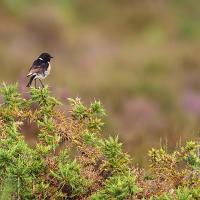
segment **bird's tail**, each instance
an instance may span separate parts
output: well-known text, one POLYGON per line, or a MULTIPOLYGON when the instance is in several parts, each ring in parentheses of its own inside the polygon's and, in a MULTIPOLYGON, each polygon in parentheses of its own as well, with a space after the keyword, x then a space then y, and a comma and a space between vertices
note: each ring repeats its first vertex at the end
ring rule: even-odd
POLYGON ((35 76, 36 75, 32 76, 31 77, 26 87, 30 87, 32 83, 33 79, 34 81, 35 76))

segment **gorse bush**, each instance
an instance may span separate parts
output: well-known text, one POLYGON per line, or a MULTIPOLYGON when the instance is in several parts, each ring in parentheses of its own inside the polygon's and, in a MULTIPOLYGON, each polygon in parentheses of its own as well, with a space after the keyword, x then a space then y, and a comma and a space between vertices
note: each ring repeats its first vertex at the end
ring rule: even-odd
POLYGON ((10 85, 8 86, 4 84, 0 90, 3 101, 0 107, 0 199, 4 200, 9 199, 77 199, 106 200, 141 199, 200 199, 200 171, 199 146, 197 142, 189 142, 184 146, 170 154, 163 149, 153 149, 149 152, 150 160, 150 170, 148 174, 141 169, 133 168, 129 155, 122 151, 122 146, 117 137, 102 138, 101 133, 105 111, 99 101, 94 101, 87 107, 77 98, 68 100, 70 107, 69 114, 60 109, 61 103, 50 95, 48 88, 39 89, 31 88, 29 99, 24 99, 17 91, 17 85, 10 85), (32 148, 26 143, 23 135, 24 125, 28 123, 30 127, 34 123, 38 129, 36 144, 32 148))
POLYGON ((0 137, 0 169, 1 199, 58 199, 62 198, 67 199, 82 199, 87 198, 91 199, 114 198, 121 199, 134 197, 137 191, 135 177, 129 167, 129 159, 127 155, 122 152, 121 145, 116 138, 102 139, 100 131, 103 125, 102 118, 106 113, 99 101, 94 101, 88 108, 78 99, 68 99, 71 106, 70 116, 66 118, 66 115, 54 107, 62 104, 49 94, 48 88, 40 89, 31 88, 30 93, 30 99, 23 99, 17 91, 17 86, 13 85, 9 86, 3 85, 1 92, 3 98, 3 102, 0 109, 0 128, 1 132, 0 137), (23 136, 20 131, 23 130, 23 125, 28 122, 31 126, 31 123, 36 123, 38 130, 38 143, 32 148, 26 144, 23 136), (65 143, 64 148, 59 150, 61 143, 65 143))

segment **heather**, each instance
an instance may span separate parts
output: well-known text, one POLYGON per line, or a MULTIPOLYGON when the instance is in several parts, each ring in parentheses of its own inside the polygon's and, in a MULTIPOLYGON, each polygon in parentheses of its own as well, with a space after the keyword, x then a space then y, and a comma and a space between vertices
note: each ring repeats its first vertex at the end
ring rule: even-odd
POLYGON ((68 110, 64 111, 63 106, 61 102, 55 98, 47 87, 41 89, 31 88, 29 92, 28 97, 24 98, 18 90, 17 85, 9 85, 3 84, 0 90, 2 99, 0 110, 0 199, 87 199, 96 200, 111 199, 115 200, 138 199, 175 199, 179 200, 194 199, 200 199, 200 170, 199 145, 198 141, 189 141, 172 152, 168 152, 166 148, 152 149, 149 152, 149 166, 148 170, 137 167, 132 158, 123 150, 123 146, 117 136, 104 137, 102 134, 106 112, 100 101, 96 100, 87 105, 82 102, 80 98, 69 98, 68 101, 62 103, 69 105, 68 110), (31 146, 26 143, 25 139, 26 135, 23 132, 24 128, 24 124, 32 125, 33 123, 38 129, 36 143, 31 146))

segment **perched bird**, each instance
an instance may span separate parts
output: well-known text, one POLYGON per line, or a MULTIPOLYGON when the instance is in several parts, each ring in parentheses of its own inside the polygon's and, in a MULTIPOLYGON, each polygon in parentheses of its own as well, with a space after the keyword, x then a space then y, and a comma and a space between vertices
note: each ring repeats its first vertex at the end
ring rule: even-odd
POLYGON ((35 60, 30 68, 29 73, 28 72, 27 77, 30 77, 30 79, 27 85, 27 87, 30 87, 32 83, 33 79, 35 82, 35 88, 37 83, 36 84, 37 79, 38 79, 43 88, 44 86, 41 80, 41 79, 45 79, 49 74, 51 69, 50 61, 52 57, 53 58, 49 53, 43 53, 35 60))

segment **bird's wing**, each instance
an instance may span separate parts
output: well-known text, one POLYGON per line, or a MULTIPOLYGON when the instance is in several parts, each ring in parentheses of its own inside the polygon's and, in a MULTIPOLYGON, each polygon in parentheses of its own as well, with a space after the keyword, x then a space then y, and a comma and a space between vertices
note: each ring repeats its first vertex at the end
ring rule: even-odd
POLYGON ((38 59, 34 61, 30 69, 28 75, 27 73, 27 77, 32 75, 40 73, 44 73, 45 69, 48 67, 48 63, 45 63, 41 60, 38 59))
POLYGON ((27 75, 27 77, 37 74, 39 74, 43 72, 44 71, 43 68, 37 67, 39 68, 35 68, 31 69, 27 75))

